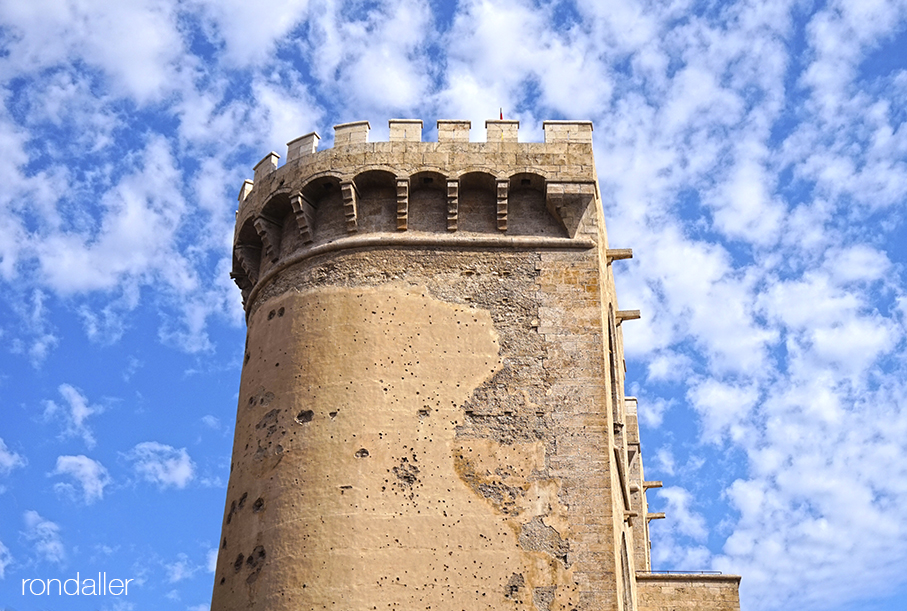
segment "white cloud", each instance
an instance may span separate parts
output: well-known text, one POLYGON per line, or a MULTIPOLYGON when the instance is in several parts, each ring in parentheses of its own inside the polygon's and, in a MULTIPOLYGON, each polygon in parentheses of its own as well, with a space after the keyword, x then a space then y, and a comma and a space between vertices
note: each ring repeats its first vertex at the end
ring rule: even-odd
POLYGON ((23 467, 28 463, 25 457, 9 449, 3 439, 0 437, 0 475, 8 475, 14 468, 23 467))
MULTIPOLYGON (((742 573, 744 606, 768 609, 796 603, 825 609, 904 581, 886 568, 850 569, 902 562, 905 546, 901 527, 863 544, 856 525, 903 498, 903 463, 892 445, 903 425, 903 398, 893 392, 869 392, 879 384, 889 387, 904 375, 899 366, 884 363, 904 343, 903 313, 888 314, 884 303, 903 294, 902 273, 879 245, 896 238, 888 221, 877 222, 865 212, 901 204, 907 192, 903 120, 890 111, 896 104, 858 89, 856 69, 867 53, 904 26, 893 17, 895 3, 870 3, 863 14, 855 5, 829 4, 808 31, 827 80, 811 82, 813 100, 806 109, 784 80, 798 72, 797 58, 779 44, 792 35, 791 2, 728 5, 719 16, 683 16, 675 26, 655 7, 640 9, 596 8, 592 28, 617 49, 628 49, 631 72, 616 88, 613 115, 596 123, 595 145, 611 240, 634 248, 635 260, 616 269, 622 306, 643 309, 644 319, 624 327, 627 355, 647 366, 649 381, 680 383, 699 418, 702 442, 721 441, 747 457, 748 475, 730 487, 727 498, 742 514, 720 526, 731 534, 715 568, 742 573), (832 576, 850 572, 855 576, 844 584, 832 576), (836 32, 816 30, 823 18, 836 32), (893 430, 882 433, 875 424, 883 420, 893 430), (621 9, 624 27, 611 27, 621 9), (661 57, 676 61, 673 74, 661 57), (881 482, 880 472, 897 473, 881 482)), ((667 568, 706 566, 713 555, 699 542, 657 522, 653 554, 667 568)), ((650 469, 683 478, 688 474, 667 445, 653 454, 650 469)), ((896 74, 877 79, 882 98, 898 95, 896 74)))
POLYGON ((738 443, 750 427, 751 414, 759 399, 758 387, 754 384, 733 384, 719 381, 713 378, 693 383, 688 390, 687 397, 693 407, 700 415, 700 421, 703 427, 702 438, 710 443, 720 443, 725 436, 738 443))
MULTIPOLYGON (((49 475, 67 475, 75 479, 80 486, 83 500, 87 504, 91 504, 103 498, 104 489, 111 481, 107 470, 101 463, 82 455, 76 456, 61 456, 57 457, 56 469, 49 475)), ((71 484, 61 482, 54 485, 56 491, 72 495, 75 491, 71 484)))
POLYGON ((12 564, 13 560, 8 548, 0 540, 0 580, 5 579, 5 572, 6 568, 12 564))
POLYGON ((208 22, 212 37, 222 40, 224 45, 224 62, 231 66, 244 67, 251 65, 266 64, 273 56, 276 47, 292 29, 310 16, 309 0, 280 0, 270 3, 266 11, 257 5, 239 0, 193 0, 189 5, 196 5, 208 22))
POLYGON ((661 446, 654 452, 653 471, 662 472, 667 475, 671 476, 676 473, 676 461, 670 447, 661 446))
MULTIPOLYGON (((141 151, 129 156, 122 164, 128 171, 110 188, 98 197, 97 219, 56 229, 52 223, 24 240, 28 247, 19 253, 20 265, 36 263, 40 271, 26 279, 65 297, 86 296, 78 310, 90 338, 101 343, 117 342, 127 327, 124 317, 140 305, 141 287, 152 284, 164 295, 163 308, 172 310, 165 314, 161 334, 188 352, 211 350, 206 328, 209 317, 223 315, 236 320, 235 289, 228 292, 229 280, 223 269, 229 267, 229 259, 223 255, 221 243, 229 234, 225 220, 218 221, 218 241, 202 249, 181 245, 183 222, 196 211, 188 209, 180 184, 182 177, 169 142, 161 136, 151 136, 141 151), (222 259, 217 268, 218 276, 207 282, 200 281, 213 245, 222 259)), ((37 364, 58 341, 42 316, 46 294, 41 290, 34 290, 32 308, 21 313, 30 323, 36 338, 30 348, 20 342, 13 347, 22 353, 28 351, 37 364)), ((227 218, 229 208, 223 206, 218 214, 227 218)))
POLYGON ((45 519, 33 510, 28 510, 22 515, 27 529, 23 534, 27 540, 33 544, 35 553, 44 561, 56 564, 62 564, 66 556, 65 549, 60 534, 60 527, 55 523, 45 519))
POLYGON ((674 405, 674 401, 665 399, 661 397, 650 398, 644 395, 640 400, 638 411, 639 417, 644 425, 654 428, 658 428, 662 423, 665 415, 674 405))
POLYGON ((884 407, 871 418, 864 418, 858 428, 851 424, 867 406, 893 405, 881 392, 851 405, 839 402, 832 410, 818 411, 809 396, 803 396, 800 405, 781 397, 782 405, 774 406, 765 434, 752 442, 755 448, 749 452, 753 471, 748 479, 735 481, 728 491, 729 498, 741 516, 724 547, 724 556, 716 560, 716 569, 744 572, 754 603, 761 608, 774 608, 796 596, 806 608, 827 608, 829 595, 840 602, 885 592, 900 580, 897 568, 907 561, 907 529, 885 519, 889 509, 907 503, 907 463, 901 450, 907 422, 903 408, 884 407), (810 596, 794 595, 796 587, 808 589, 810 596), (842 566, 859 567, 854 572, 841 571, 842 566), (803 562, 811 569, 803 572, 803 562))
POLYGON ((752 270, 736 270, 726 249, 717 244, 685 237, 679 226, 650 227, 647 233, 638 235, 633 242, 635 257, 646 262, 636 266, 620 280, 630 279, 630 284, 621 286, 621 302, 643 310, 644 318, 625 327, 627 354, 634 357, 667 347, 681 339, 692 338, 717 372, 757 372, 765 366, 768 345, 777 337, 777 332, 764 327, 754 316, 754 296, 758 277, 752 270))
POLYGON ((346 116, 353 108, 358 113, 399 112, 423 108, 429 84, 431 62, 426 49, 430 37, 434 32, 429 5, 424 1, 387 0, 360 11, 348 11, 343 3, 327 2, 311 6, 314 17, 309 23, 312 32, 302 48, 310 60, 310 65, 321 86, 335 94, 335 101, 340 105, 347 120, 361 119, 362 115, 354 117, 346 116))
POLYGON ((167 573, 168 583, 176 583, 191 578, 201 567, 191 562, 186 554, 182 553, 177 555, 177 560, 171 563, 165 563, 164 567, 167 573))
POLYGON ((693 495, 688 491, 680 487, 672 486, 658 490, 658 499, 666 501, 665 519, 650 523, 650 535, 653 539, 652 558, 653 568, 660 570, 667 568, 689 570, 694 567, 705 567, 709 565, 711 554, 704 544, 708 534, 703 516, 693 509, 693 495))
POLYGON ((26 298, 22 304, 12 306, 22 323, 19 330, 24 331, 25 338, 15 338, 11 345, 11 352, 27 355, 33 367, 38 368, 46 359, 59 342, 59 338, 55 333, 51 324, 48 320, 49 311, 45 303, 48 297, 42 290, 32 290, 30 299, 26 298))
POLYGON ((133 356, 130 356, 126 362, 126 366, 122 373, 122 378, 124 382, 129 382, 138 370, 145 366, 145 363, 133 356))
POLYGON ((185 264, 182 257, 174 248, 174 236, 185 210, 185 203, 178 187, 180 176, 167 141, 160 137, 152 137, 142 152, 136 168, 121 179, 114 189, 103 196, 100 201, 104 214, 98 231, 95 235, 61 232, 48 235, 35 247, 44 282, 62 294, 103 289, 109 290, 128 280, 139 280, 150 271, 158 271, 160 280, 178 290, 191 288, 196 281, 194 274, 185 264))
POLYGON ((672 351, 666 350, 649 355, 647 367, 647 380, 652 381, 679 381, 687 378, 692 371, 692 363, 690 358, 686 355, 672 351))
POLYGON ((773 176, 760 159, 765 153, 743 153, 730 170, 728 178, 712 193, 706 197, 714 211, 715 224, 724 234, 733 239, 745 240, 759 246, 770 246, 779 240, 782 223, 786 211, 784 205, 771 195, 775 188, 773 176))
POLYGON ((207 572, 211 573, 215 573, 218 554, 218 550, 219 549, 215 548, 208 551, 206 555, 206 568, 207 572))
POLYGON ((610 101, 613 85, 608 63, 600 61, 601 51, 579 24, 551 28, 554 18, 552 6, 537 6, 517 0, 495 3, 478 0, 461 4, 451 29, 445 36, 448 45, 448 63, 444 88, 437 94, 441 110, 448 117, 470 119, 480 135, 486 119, 497 118, 499 107, 503 107, 506 119, 520 119, 523 136, 538 123, 533 108, 537 103, 549 114, 553 113, 571 117, 597 118, 610 101))
POLYGON ((94 153, 113 145, 115 141, 114 130, 123 128, 122 117, 110 112, 110 106, 116 102, 109 96, 99 96, 92 90, 91 75, 68 69, 57 69, 44 79, 37 79, 23 87, 24 103, 28 103, 29 111, 26 120, 31 128, 38 129, 50 125, 58 129, 71 129, 73 133, 72 140, 65 142, 55 142, 53 146, 45 146, 40 149, 56 161, 65 162, 68 155, 94 153))
POLYGON ((202 423, 209 428, 216 430, 220 430, 220 423, 219 419, 212 415, 209 414, 202 417, 202 423))
POLYGON ((62 435, 66 437, 81 437, 88 448, 93 448, 96 444, 93 432, 87 423, 88 418, 104 412, 103 407, 89 404, 88 400, 79 390, 66 383, 59 385, 58 390, 65 401, 65 405, 61 405, 52 400, 45 400, 43 416, 45 421, 59 420, 63 429, 62 435))
POLYGON ((80 59, 104 71, 114 88, 142 102, 153 100, 170 91, 178 75, 177 64, 181 58, 183 43, 178 28, 176 7, 173 3, 154 0, 133 0, 129 2, 65 0, 39 0, 35 2, 6 4, 0 9, 0 21, 12 34, 7 43, 6 72, 12 66, 19 72, 27 74, 80 59))
MULTIPOLYGON (((251 84, 255 105, 251 110, 253 125, 241 125, 243 129, 256 128, 263 139, 263 143, 268 150, 280 151, 281 156, 285 154, 287 142, 297 137, 312 131, 322 118, 322 111, 312 99, 307 87, 294 74, 289 83, 283 83, 277 74, 270 78, 257 78, 251 84)), ((229 187, 235 189, 235 184, 229 187)))
POLYGON ((126 456, 131 461, 137 474, 147 481, 156 484, 162 489, 169 487, 184 488, 195 476, 195 465, 189 456, 185 448, 177 449, 167 445, 156 442, 144 442, 136 445, 126 456))
POLYGON ((839 108, 840 101, 846 97, 846 91, 855 79, 858 63, 867 49, 876 45, 900 26, 898 12, 904 8, 897 2, 887 2, 883 0, 873 0, 856 4, 838 0, 831 3, 813 16, 807 28, 813 60, 804 72, 802 81, 814 90, 814 99, 823 113, 823 118, 832 119, 831 114, 839 108))
POLYGON ((785 281, 771 281, 763 295, 759 296, 759 304, 770 319, 782 324, 788 335, 787 346, 792 372, 801 372, 804 377, 815 377, 817 368, 831 367, 843 377, 856 381, 883 355, 891 351, 903 335, 897 322, 869 310, 869 293, 858 288, 841 286, 861 280, 865 283, 879 278, 887 267, 887 259, 862 245, 847 249, 829 252, 826 267, 831 267, 833 276, 823 270, 810 271, 796 279, 785 281))
POLYGON ((99 307, 93 304, 83 303, 78 309, 78 313, 82 320, 85 332, 89 339, 103 345, 113 345, 121 339, 127 328, 127 315, 139 305, 140 297, 140 290, 136 283, 128 283, 120 286, 121 294, 114 299, 99 307))
POLYGON ((825 254, 825 268, 832 279, 838 284, 844 284, 854 282, 870 282, 885 278, 892 266, 891 262, 886 254, 866 244, 856 244, 848 246, 829 249, 825 254))

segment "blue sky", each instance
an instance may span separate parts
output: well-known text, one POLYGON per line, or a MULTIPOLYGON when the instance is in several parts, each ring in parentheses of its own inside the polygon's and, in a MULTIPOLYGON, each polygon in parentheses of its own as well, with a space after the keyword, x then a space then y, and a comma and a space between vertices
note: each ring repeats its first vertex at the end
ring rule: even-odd
POLYGON ((239 292, 228 278, 235 194, 261 156, 314 129, 330 147, 334 123, 368 119, 374 140, 386 139, 388 118, 422 118, 430 141, 436 119, 470 119, 473 140, 483 141, 485 118, 519 118, 521 140, 540 142, 543 119, 590 119, 611 244, 635 249, 633 261, 615 263, 621 307, 642 309, 643 319, 624 326, 630 391, 639 398, 647 476, 666 483, 648 499, 669 518, 653 524, 653 559, 657 569, 709 569, 741 573, 743 609, 902 609, 907 589, 907 528, 899 517, 907 502, 907 228, 907 4, 904 0, 699 2, 693 0, 566 3, 395 0, 368 2, 197 0, 35 0, 0 2, 0 289, 0 609, 207 610, 229 464, 244 332, 239 292), (136 579, 128 597, 66 600, 21 596, 22 578, 70 578, 77 572, 136 579))

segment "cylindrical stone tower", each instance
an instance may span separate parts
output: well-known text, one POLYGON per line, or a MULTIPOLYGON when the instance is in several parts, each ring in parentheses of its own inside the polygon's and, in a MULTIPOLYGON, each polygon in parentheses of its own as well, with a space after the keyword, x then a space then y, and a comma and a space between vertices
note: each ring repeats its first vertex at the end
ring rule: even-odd
POLYGON ((628 610, 637 608, 636 570, 648 570, 648 529, 643 481, 634 401, 624 399, 621 323, 639 312, 618 310, 610 263, 630 256, 629 250, 609 250, 595 175, 590 122, 546 121, 544 143, 518 143, 516 121, 488 121, 486 143, 470 143, 468 121, 438 121, 438 142, 421 142, 422 121, 391 120, 389 142, 368 142, 368 122, 336 125, 334 148, 317 152, 316 133, 291 141, 286 164, 278 168, 275 152, 263 159, 241 189, 235 236, 233 277, 243 292, 248 328, 230 478, 212 602, 213 611, 387 610, 628 610))

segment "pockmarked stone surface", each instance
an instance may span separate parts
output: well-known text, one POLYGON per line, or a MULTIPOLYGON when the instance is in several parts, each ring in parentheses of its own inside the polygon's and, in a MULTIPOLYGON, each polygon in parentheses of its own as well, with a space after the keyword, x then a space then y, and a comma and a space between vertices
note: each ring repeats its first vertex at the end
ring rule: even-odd
POLYGON ((390 124, 390 143, 368 143, 368 121, 336 125, 334 148, 318 152, 318 134, 311 133, 289 142, 287 163, 280 167, 276 152, 265 156, 240 190, 232 274, 243 295, 248 327, 232 461, 212 603, 212 610, 384 609, 581 611, 687 608, 737 609, 737 577, 662 579, 650 572, 649 522, 664 515, 647 512, 646 491, 662 483, 645 480, 635 398, 624 396, 623 324, 640 317, 639 311, 618 308, 611 265, 632 255, 632 250, 609 248, 592 159, 591 122, 545 122, 545 143, 519 143, 517 121, 487 121, 488 142, 469 142, 469 121, 438 121, 439 142, 422 142, 422 121, 395 119, 390 124))

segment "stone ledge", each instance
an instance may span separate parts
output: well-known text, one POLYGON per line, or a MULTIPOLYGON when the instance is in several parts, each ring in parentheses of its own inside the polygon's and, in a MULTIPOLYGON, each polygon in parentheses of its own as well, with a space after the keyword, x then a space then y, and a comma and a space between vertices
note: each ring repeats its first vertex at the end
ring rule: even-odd
POLYGON ((740 575, 713 573, 687 573, 683 572, 665 573, 637 572, 636 575, 637 581, 662 581, 666 582, 671 581, 702 581, 703 583, 718 582, 733 582, 738 583, 742 580, 740 575))

